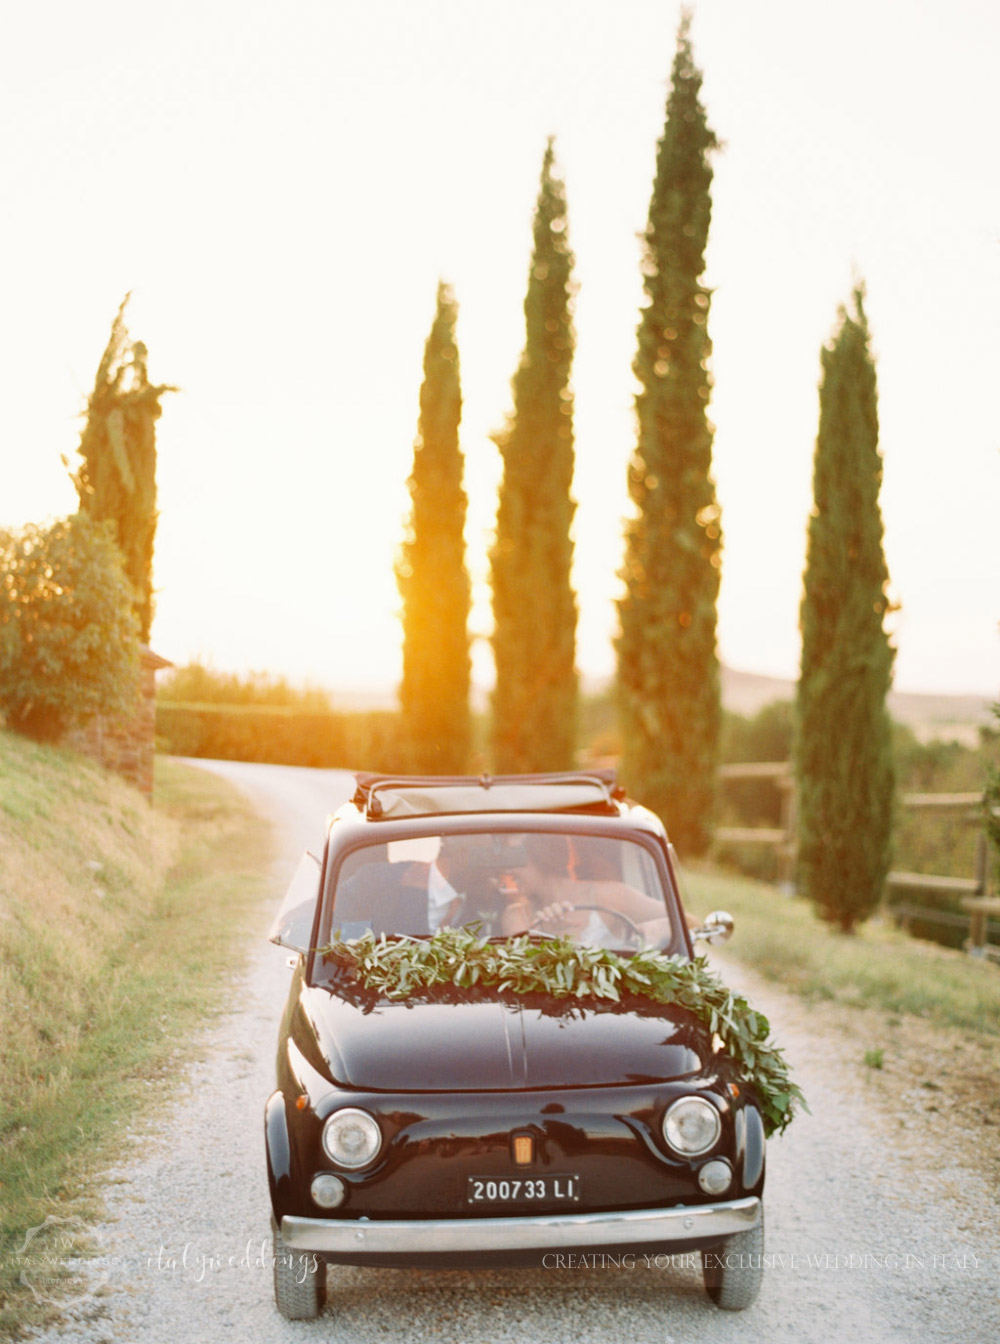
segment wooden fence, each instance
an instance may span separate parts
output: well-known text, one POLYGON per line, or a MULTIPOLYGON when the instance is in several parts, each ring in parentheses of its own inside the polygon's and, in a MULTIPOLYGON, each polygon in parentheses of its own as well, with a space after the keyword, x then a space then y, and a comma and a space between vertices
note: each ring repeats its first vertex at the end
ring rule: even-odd
MULTIPOLYGON (((899 804, 907 810, 951 815, 959 825, 974 825, 979 828, 973 874, 965 878, 898 871, 888 874, 888 890, 924 891, 930 895, 958 896, 966 916, 906 903, 893 905, 892 912, 905 928, 915 919, 969 928, 968 951, 975 956, 1000 956, 1000 949, 987 943, 987 921, 990 916, 1000 918, 1000 899, 993 890, 988 842, 983 825, 983 798, 979 793, 923 794, 902 794, 899 804)), ((790 886, 794 876, 796 847, 796 821, 795 784, 791 763, 785 762, 728 764, 719 768, 720 781, 757 779, 771 780, 779 792, 781 804, 780 827, 717 827, 714 833, 715 845, 762 845, 772 847, 778 857, 779 881, 790 886)))

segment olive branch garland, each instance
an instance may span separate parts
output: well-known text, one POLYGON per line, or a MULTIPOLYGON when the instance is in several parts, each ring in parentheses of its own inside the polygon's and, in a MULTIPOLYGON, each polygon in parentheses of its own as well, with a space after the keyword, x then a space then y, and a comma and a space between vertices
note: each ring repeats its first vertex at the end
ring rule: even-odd
POLYGON ((770 1026, 766 1016, 750 1008, 745 998, 726 988, 701 957, 692 961, 653 952, 626 957, 609 950, 577 943, 568 937, 537 938, 523 934, 494 942, 467 929, 444 928, 427 937, 390 939, 370 932, 352 941, 337 941, 319 951, 368 989, 391 999, 404 999, 434 987, 481 988, 516 994, 542 993, 558 998, 621 1000, 626 993, 658 1003, 677 1005, 689 1010, 721 1041, 722 1049, 741 1065, 759 1096, 766 1135, 783 1131, 800 1108, 808 1110, 801 1090, 791 1081, 782 1050, 769 1040, 770 1026))

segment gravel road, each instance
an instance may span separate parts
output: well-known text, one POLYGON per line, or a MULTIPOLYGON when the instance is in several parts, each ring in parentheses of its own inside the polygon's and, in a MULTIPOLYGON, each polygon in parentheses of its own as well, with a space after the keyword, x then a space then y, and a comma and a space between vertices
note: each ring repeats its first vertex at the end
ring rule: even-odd
MULTIPOLYGON (((327 1312, 315 1323, 285 1323, 274 1308, 267 1257, 268 1207, 261 1118, 264 1100, 272 1089, 276 1031, 289 976, 284 953, 261 939, 248 967, 233 975, 232 1012, 207 1025, 184 1080, 164 1098, 162 1117, 151 1132, 134 1135, 120 1167, 107 1175, 107 1221, 94 1232, 103 1255, 88 1268, 93 1288, 70 1311, 61 1327, 36 1337, 66 1344, 153 1344, 247 1340, 278 1344, 290 1341, 433 1341, 601 1344, 624 1339, 633 1344, 766 1344, 927 1344, 1000 1340, 1000 1240, 995 1195, 961 1171, 927 1163, 920 1136, 866 1094, 849 1059, 858 1044, 809 1028, 795 1002, 727 962, 725 976, 767 1013, 813 1108, 768 1148, 767 1271, 759 1303, 746 1313, 721 1314, 703 1293, 699 1270, 684 1264, 569 1269, 458 1272, 331 1269, 327 1312)), ((302 849, 321 844, 323 817, 348 794, 352 779, 342 772, 196 761, 237 784, 276 828, 275 899, 279 898, 302 849)))

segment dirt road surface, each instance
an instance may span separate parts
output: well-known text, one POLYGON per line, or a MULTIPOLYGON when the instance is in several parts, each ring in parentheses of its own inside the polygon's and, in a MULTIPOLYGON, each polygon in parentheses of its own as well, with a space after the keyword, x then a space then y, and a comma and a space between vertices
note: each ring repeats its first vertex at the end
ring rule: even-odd
MULTIPOLYGON (((329 1304, 317 1322, 287 1323, 276 1313, 267 1263, 269 1216, 261 1115, 271 1089, 277 1028, 289 977, 285 953, 263 941, 264 929, 248 966, 234 974, 229 1013, 207 1025, 179 1090, 170 1091, 153 1131, 135 1137, 107 1181, 108 1220, 94 1232, 103 1254, 89 1270, 91 1284, 62 1327, 40 1337, 63 1344, 156 1344, 254 1340, 258 1344, 389 1341, 522 1342, 526 1344, 736 1344, 946 1344, 1000 1340, 1000 1242, 995 1195, 970 1173, 929 1159, 918 1126, 906 1125, 859 1084, 852 1043, 834 1029, 816 1033, 796 1002, 728 963, 725 975, 767 1013, 812 1106, 768 1152, 766 1274, 759 1302, 746 1313, 722 1314, 705 1297, 698 1268, 684 1263, 587 1264, 560 1270, 449 1271, 329 1270, 329 1304)), ((323 817, 348 796, 353 781, 346 773, 232 763, 195 762, 233 781, 275 827, 277 856, 272 874, 276 905, 302 850, 321 845, 323 817)))

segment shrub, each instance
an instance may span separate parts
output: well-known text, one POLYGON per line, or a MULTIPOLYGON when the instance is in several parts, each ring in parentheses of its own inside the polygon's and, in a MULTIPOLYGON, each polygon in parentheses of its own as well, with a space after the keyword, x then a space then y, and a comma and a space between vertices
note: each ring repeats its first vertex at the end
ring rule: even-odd
POLYGON ((173 669, 157 679, 156 700, 173 704, 206 704, 278 706, 324 713, 331 711, 330 695, 321 687, 309 686, 301 688, 289 684, 284 677, 275 677, 265 672, 253 671, 243 675, 215 670, 198 662, 193 662, 173 669))
POLYGON ((134 597, 109 527, 79 514, 45 526, 31 524, 18 531, 0 531, 0 703, 10 728, 36 740, 55 740, 96 713, 128 712, 134 707, 138 690, 139 660, 138 623, 133 609, 134 597))
POLYGON ((764 706, 750 717, 730 712, 724 713, 720 747, 720 760, 726 763, 790 761, 792 753, 795 710, 792 700, 776 700, 764 706))
POLYGON ((159 749, 174 755, 309 766, 380 771, 403 771, 402 717, 391 711, 374 711, 354 713, 314 712, 286 706, 171 703, 159 700, 156 707, 156 730, 159 749))

